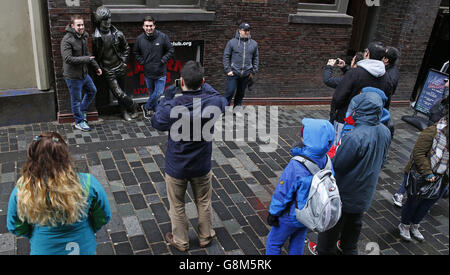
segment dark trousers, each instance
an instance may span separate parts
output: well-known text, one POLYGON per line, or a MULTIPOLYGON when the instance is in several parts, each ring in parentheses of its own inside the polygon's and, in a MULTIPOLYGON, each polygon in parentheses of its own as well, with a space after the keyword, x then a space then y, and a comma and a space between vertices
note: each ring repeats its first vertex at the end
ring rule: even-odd
POLYGON ((117 100, 122 114, 125 111, 134 112, 136 108, 132 98, 127 94, 124 91, 126 75, 126 64, 123 64, 115 68, 110 69, 104 68, 104 75, 107 83, 112 93, 117 100))
POLYGON ((245 88, 246 90, 248 84, 249 76, 241 77, 235 75, 233 76, 227 76, 226 89, 225 97, 228 101, 228 105, 230 105, 234 95, 235 95, 234 102, 234 106, 238 106, 242 105, 242 101, 245 95, 245 88))
POLYGON ((448 186, 442 189, 440 198, 434 199, 424 199, 417 196, 408 195, 407 201, 405 203, 402 207, 401 223, 408 225, 411 224, 419 224, 425 217, 434 204, 444 195, 448 187, 448 186))
POLYGON ((365 213, 359 213, 355 214, 342 212, 341 217, 336 226, 329 230, 322 233, 319 233, 318 238, 317 251, 319 255, 337 255, 337 248, 336 244, 339 239, 341 242, 341 247, 344 255, 358 255, 357 243, 361 232, 362 224, 362 220, 365 213))

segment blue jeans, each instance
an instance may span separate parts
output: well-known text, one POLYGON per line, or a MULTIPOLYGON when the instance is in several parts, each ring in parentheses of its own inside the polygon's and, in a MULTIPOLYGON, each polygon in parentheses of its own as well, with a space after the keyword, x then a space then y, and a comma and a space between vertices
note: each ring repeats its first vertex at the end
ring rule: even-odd
POLYGON ((147 110, 151 110, 155 111, 158 104, 158 100, 163 93, 164 91, 166 80, 166 76, 165 76, 158 79, 152 79, 145 77, 146 85, 148 89, 149 93, 149 97, 145 105, 145 109, 147 110))
POLYGON ((228 101, 228 105, 230 105, 234 95, 236 91, 236 94, 234 100, 234 106, 238 106, 242 105, 242 102, 245 95, 245 88, 246 90, 248 84, 249 76, 243 77, 239 77, 235 75, 233 76, 227 76, 226 88, 226 92, 225 97, 228 101))
POLYGON ((408 175, 408 173, 404 173, 404 178, 402 183, 400 187, 397 191, 396 194, 401 194, 402 196, 405 192, 406 194, 406 183, 408 175))
POLYGON ((408 225, 409 224, 419 224, 425 217, 434 204, 443 196, 448 188, 448 185, 441 191, 441 195, 436 199, 423 199, 416 196, 412 196, 408 195, 407 201, 405 203, 402 207, 401 223, 408 225))
POLYGON ((303 255, 305 238, 308 228, 304 227, 296 227, 279 221, 279 226, 273 226, 267 238, 266 245, 266 255, 281 255, 281 250, 285 242, 289 239, 289 255, 303 255))
POLYGON ((90 105, 94 99, 97 92, 97 89, 89 75, 85 75, 87 76, 82 80, 74 80, 65 78, 65 80, 69 90, 71 102, 71 107, 76 125, 84 120, 83 113, 86 113, 90 105), (85 92, 84 96, 82 96, 83 89, 85 92))

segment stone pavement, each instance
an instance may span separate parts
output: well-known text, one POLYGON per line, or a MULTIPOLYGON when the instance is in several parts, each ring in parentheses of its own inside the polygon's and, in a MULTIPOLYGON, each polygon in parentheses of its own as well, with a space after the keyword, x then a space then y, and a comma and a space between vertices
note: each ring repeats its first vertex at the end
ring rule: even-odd
MULTIPOLYGON (((97 254, 210 255, 263 255, 265 251, 265 241, 270 228, 266 223, 267 209, 270 204, 271 196, 283 169, 290 159, 290 145, 296 141, 299 131, 299 123, 303 117, 327 118, 329 106, 279 106, 278 111, 278 144, 275 152, 261 153, 258 147, 264 142, 213 141, 213 196, 212 200, 213 214, 213 225, 218 237, 206 248, 199 248, 196 232, 197 214, 190 187, 186 196, 186 210, 189 220, 190 251, 181 253, 166 244, 163 237, 171 228, 168 212, 169 207, 164 179, 164 156, 167 144, 167 134, 154 130, 148 121, 141 118, 131 122, 125 122, 116 117, 103 117, 102 121, 91 123, 93 131, 86 133, 74 130, 71 124, 43 123, 0 128, 0 254, 29 254, 29 243, 27 239, 10 234, 6 228, 6 219, 8 199, 26 157, 26 150, 33 137, 44 131, 59 131, 69 143, 77 171, 91 173, 101 182, 107 193, 113 215, 112 220, 97 233, 97 254)), ((403 176, 402 170, 408 159, 419 132, 401 120, 401 116, 412 113, 407 107, 393 107, 391 113, 396 124, 395 136, 390 149, 389 159, 381 174, 372 206, 365 216, 359 246, 361 255, 379 251, 383 255, 400 255, 449 254, 449 199, 442 199, 431 211, 422 224, 421 230, 426 239, 424 243, 413 242, 409 243, 400 240, 397 228, 401 210, 392 204, 391 197, 401 183, 403 176)), ((309 232, 307 238, 313 241, 317 239, 317 233, 309 232)), ((306 256, 309 251, 305 249, 306 256)))

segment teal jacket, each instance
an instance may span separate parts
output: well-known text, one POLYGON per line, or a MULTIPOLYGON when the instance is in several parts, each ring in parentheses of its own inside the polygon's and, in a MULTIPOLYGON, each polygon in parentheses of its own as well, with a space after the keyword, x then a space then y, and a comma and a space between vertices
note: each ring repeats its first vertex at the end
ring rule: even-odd
POLYGON ((31 255, 62 255, 75 254, 84 255, 95 254, 97 245, 95 233, 111 219, 111 213, 109 204, 106 193, 101 185, 95 177, 89 174, 79 173, 78 175, 84 190, 89 190, 88 201, 86 212, 87 215, 80 221, 73 224, 53 227, 54 226, 41 226, 28 223, 20 220, 17 213, 17 187, 14 188, 10 196, 7 217, 7 227, 10 232, 16 235, 26 237, 30 239, 31 255))

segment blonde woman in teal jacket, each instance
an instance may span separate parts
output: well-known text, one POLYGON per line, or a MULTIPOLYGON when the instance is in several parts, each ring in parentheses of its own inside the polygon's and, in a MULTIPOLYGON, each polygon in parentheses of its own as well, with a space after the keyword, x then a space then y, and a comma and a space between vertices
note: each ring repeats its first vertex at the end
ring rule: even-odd
POLYGON ((95 254, 97 244, 95 234, 101 227, 108 223, 111 218, 111 213, 107 197, 103 188, 96 178, 89 174, 77 173, 73 170, 70 160, 69 148, 61 136, 55 132, 38 135, 29 147, 27 153, 27 160, 22 169, 22 174, 10 196, 7 217, 7 228, 13 234, 26 237, 30 239, 31 254, 50 255, 85 254, 95 254))

